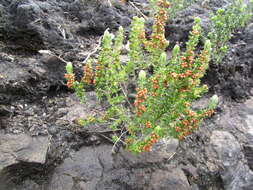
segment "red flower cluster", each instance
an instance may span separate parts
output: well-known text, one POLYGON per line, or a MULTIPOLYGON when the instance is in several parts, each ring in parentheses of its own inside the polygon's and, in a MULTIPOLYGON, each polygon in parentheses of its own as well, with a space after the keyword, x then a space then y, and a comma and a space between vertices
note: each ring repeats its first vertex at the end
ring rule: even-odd
POLYGON ((142 89, 137 88, 137 94, 134 104, 137 109, 137 116, 141 117, 139 116, 143 115, 141 114, 146 111, 146 107, 147 106, 143 105, 143 103, 146 99, 147 98, 147 94, 148 90, 146 88, 142 89))
POLYGON ((159 88, 158 84, 158 80, 156 79, 154 79, 152 80, 153 84, 153 89, 156 90, 159 88))
POLYGON ((153 146, 153 143, 154 145, 157 141, 158 143, 159 137, 160 139, 159 135, 158 135, 154 133, 152 133, 150 137, 144 142, 145 144, 143 146, 142 148, 141 146, 141 150, 146 152, 150 152, 151 151, 151 147, 153 146))
MULTIPOLYGON (((102 73, 102 64, 99 62, 96 63, 95 72, 95 78, 97 78, 101 77, 102 73)), ((95 79, 94 82, 95 83, 96 83, 95 79)))
POLYGON ((196 128, 197 130, 200 121, 197 119, 193 117, 191 118, 185 119, 179 122, 178 126, 175 127, 175 131, 179 140, 183 140, 185 137, 186 136, 190 135, 196 128))
POLYGON ((146 128, 152 128, 152 126, 150 122, 148 122, 150 121, 146 122, 145 126, 146 124, 146 128))
POLYGON ((157 3, 158 6, 160 7, 169 8, 170 7, 170 3, 166 0, 159 0, 157 3))
MULTIPOLYGON (((169 7, 169 2, 168 4, 167 0, 159 0, 157 3, 158 8, 159 6, 159 10, 155 18, 155 20, 153 28, 153 32, 151 36, 151 40, 150 41, 146 41, 145 40, 144 45, 146 48, 157 49, 162 49, 166 48, 167 44, 167 41, 164 35, 165 29, 164 27, 166 22, 168 18, 166 9, 169 7)), ((141 36, 144 37, 144 35, 141 36)))
POLYGON ((88 64, 87 64, 83 67, 83 71, 84 75, 82 79, 83 82, 89 85, 91 85, 93 82, 93 75, 94 77, 93 72, 91 66, 88 64))
POLYGON ((191 110, 185 110, 187 118, 180 121, 176 127, 174 128, 176 135, 179 140, 183 140, 186 136, 190 135, 193 131, 197 129, 201 120, 201 118, 204 118, 208 116, 210 117, 214 112, 213 110, 208 110, 202 113, 203 114, 198 114, 195 112, 191 110))
POLYGON ((202 117, 209 117, 213 115, 214 111, 215 110, 208 110, 202 114, 202 117))
POLYGON ((75 81, 75 75, 73 74, 65 74, 64 76, 67 81, 67 84, 66 84, 68 88, 74 87, 73 86, 73 85, 75 81))

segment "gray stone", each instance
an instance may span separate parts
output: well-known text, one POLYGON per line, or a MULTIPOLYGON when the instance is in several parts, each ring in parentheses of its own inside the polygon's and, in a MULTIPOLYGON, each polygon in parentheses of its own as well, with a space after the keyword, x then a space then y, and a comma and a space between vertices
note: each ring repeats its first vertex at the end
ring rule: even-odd
POLYGON ((5 168, 21 162, 32 163, 44 164, 46 160, 47 152, 49 144, 48 138, 46 137, 31 137, 25 134, 14 135, 10 134, 0 134, 0 172, 5 168))
POLYGON ((88 103, 81 103, 79 98, 75 95, 71 95, 71 96, 67 98, 66 105, 66 107, 64 108, 59 109, 58 113, 67 113, 61 118, 59 118, 59 122, 61 122, 61 120, 65 120, 71 122, 81 118, 85 119, 89 116, 94 116, 99 112, 101 113, 103 109, 101 105, 100 106, 96 97, 95 93, 91 92, 88 92, 84 95, 86 95, 86 102, 88 103))
POLYGON ((96 184, 98 183, 104 172, 108 172, 108 170, 112 168, 111 146, 103 145, 105 146, 94 147, 96 148, 89 147, 85 147, 68 158, 63 162, 63 164, 56 168, 48 189, 49 190, 69 190, 73 187, 81 182, 81 186, 85 187, 84 189, 90 190, 95 189, 96 184))
POLYGON ((251 189, 253 184, 253 172, 249 168, 244 162, 243 154, 239 143, 231 133, 224 131, 213 131, 212 135, 210 139, 210 145, 207 149, 208 162, 207 165, 211 171, 219 171, 225 188, 227 190, 238 190, 251 189))
POLYGON ((246 123, 247 125, 245 134, 246 133, 247 135, 247 141, 244 146, 244 150, 245 156, 247 159, 249 167, 253 170, 253 98, 247 100, 243 106, 246 117, 245 118, 246 123))
MULTIPOLYGON (((131 157, 120 159, 118 157, 122 158, 122 154, 112 154, 112 146, 105 145, 94 147, 83 147, 77 152, 75 152, 60 165, 55 169, 54 174, 50 182, 47 190, 64 190, 75 189, 90 190, 99 189, 116 190, 139 189, 147 189, 149 190, 160 189, 158 190, 167 189, 187 190, 191 188, 183 171, 175 166, 166 166, 163 170, 159 169, 151 169, 147 166, 143 168, 141 164, 137 165, 131 165, 131 161, 125 159, 133 159, 134 155, 131 157), (123 166, 121 162, 130 163, 130 164, 123 166)), ((171 145, 166 146, 171 148, 179 142, 172 140, 174 143, 170 142, 171 145)), ((161 159, 155 161, 162 161, 165 155, 160 153, 161 159)))
POLYGON ((178 148, 179 142, 177 139, 167 138, 169 139, 162 139, 157 143, 154 145, 151 152, 144 152, 137 155, 133 155, 132 153, 122 150, 121 149, 121 153, 120 153, 125 160, 130 165, 146 165, 152 163, 157 163, 165 161, 171 159, 176 152, 177 148, 178 148))
POLYGON ((152 177, 150 183, 150 188, 149 186, 148 190, 153 190, 157 189, 162 190, 189 190, 191 189, 187 179, 184 173, 181 169, 175 168, 171 168, 167 171, 162 170, 158 170, 153 173, 152 172, 152 177))

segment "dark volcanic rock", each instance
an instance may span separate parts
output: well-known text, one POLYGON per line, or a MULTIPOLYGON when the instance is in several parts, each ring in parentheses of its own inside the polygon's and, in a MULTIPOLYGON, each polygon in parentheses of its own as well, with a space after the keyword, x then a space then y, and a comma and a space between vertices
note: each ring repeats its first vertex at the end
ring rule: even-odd
POLYGON ((251 190, 253 183, 253 172, 249 169, 248 165, 243 162, 243 156, 241 148, 239 142, 235 139, 233 135, 225 131, 213 131, 210 141, 210 146, 207 150, 207 155, 210 163, 208 163, 211 170, 219 170, 222 178, 225 189, 230 190, 241 190, 246 189, 251 190), (219 168, 213 168, 213 166, 219 168))
POLYGON ((162 170, 150 167, 142 168, 140 163, 139 167, 133 165, 131 160, 136 156, 125 158, 124 162, 131 164, 122 168, 122 160, 116 158, 121 155, 112 155, 111 152, 112 146, 104 145, 96 147, 82 147, 79 151, 74 153, 64 161, 64 163, 55 169, 52 180, 49 185, 48 190, 58 190, 81 189, 93 190, 94 189, 110 189, 114 190, 135 189, 146 189, 150 190, 157 189, 161 190, 163 189, 174 190, 172 189, 185 190, 190 189, 187 179, 182 170, 169 165, 162 170))
POLYGON ((175 168, 170 168, 169 171, 166 171, 158 170, 153 173, 152 173, 149 190, 157 189, 162 190, 176 190, 174 189, 183 190, 189 190, 191 189, 188 182, 186 177, 184 173, 181 169, 175 168))
POLYGON ((55 56, 51 55, 44 55, 41 59, 37 61, 32 58, 26 58, 18 60, 7 61, 3 60, 0 64, 1 64, 0 71, 2 78, 0 82, 0 93, 8 94, 13 95, 19 95, 26 96, 32 94, 36 96, 46 93, 53 88, 60 88, 64 86, 64 81, 65 65, 67 64, 55 56))
POLYGON ((0 172, 5 169, 5 168, 18 163, 22 162, 35 163, 44 164, 46 160, 47 150, 49 145, 48 138, 46 137, 34 137, 34 138, 24 134, 15 135, 7 134, 0 134, 0 172))
POLYGON ((76 38, 76 34, 81 35, 86 37, 90 35, 101 35, 107 27, 113 30, 117 29, 120 25, 125 27, 130 24, 130 18, 129 20, 130 13, 122 4, 118 4, 118 8, 108 5, 107 1, 86 1, 81 0, 75 1, 55 1, 57 0, 40 1, 27 0, 23 1, 15 0, 10 2, 3 2, 6 11, 5 26, 1 31, 6 41, 15 41, 15 45, 21 45, 23 49, 36 52, 37 50, 50 48, 65 49, 73 49, 79 45, 81 38, 76 38))
POLYGON ((29 175, 35 168, 39 168, 41 166, 46 163, 47 152, 49 145, 48 137, 31 137, 25 134, 14 135, 8 134, 0 134, 0 189, 10 189, 14 188, 12 181, 15 177, 19 178, 25 175, 29 175), (13 174, 14 170, 16 172, 13 174))

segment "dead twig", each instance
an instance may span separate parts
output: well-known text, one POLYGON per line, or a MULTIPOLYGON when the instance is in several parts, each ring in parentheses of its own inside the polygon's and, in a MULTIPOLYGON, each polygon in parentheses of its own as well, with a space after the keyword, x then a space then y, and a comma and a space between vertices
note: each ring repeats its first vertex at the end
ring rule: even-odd
POLYGON ((129 1, 129 2, 132 6, 134 8, 138 11, 136 12, 139 12, 145 20, 148 20, 148 17, 142 13, 142 12, 133 2, 129 1))
POLYGON ((128 131, 123 132, 120 136, 120 138, 119 136, 116 142, 115 142, 112 148, 112 153, 115 153, 115 148, 118 142, 120 141, 124 143, 125 142, 121 141, 121 137, 128 131))
POLYGON ((126 100, 131 108, 134 109, 128 98, 128 95, 127 94, 125 85, 124 85, 120 83, 120 86, 124 95, 126 99, 126 100))
POLYGON ((170 160, 175 156, 176 152, 175 152, 167 159, 170 160))
MULTIPOLYGON (((90 52, 82 63, 86 63, 87 60, 101 48, 101 45, 103 36, 102 35, 99 39, 99 42, 96 48, 91 52, 90 52)), ((108 27, 105 31, 105 32, 109 30, 109 29, 108 27)))
POLYGON ((121 130, 122 129, 118 129, 116 130, 112 130, 98 131, 87 131, 87 133, 94 134, 102 134, 107 133, 120 132, 121 130))
MULTIPOLYGON (((82 63, 86 63, 87 60, 100 49, 101 44, 103 36, 102 35, 99 39, 99 43, 95 49, 91 52, 90 52, 82 63)), ((54 53, 49 50, 39 50, 38 52, 41 54, 45 54, 52 55, 56 57, 63 62, 67 64, 68 62, 59 56, 55 55, 54 53)), ((105 31, 109 30, 109 28, 105 30, 105 31)), ((65 35, 65 34, 66 33, 62 34, 65 35)))

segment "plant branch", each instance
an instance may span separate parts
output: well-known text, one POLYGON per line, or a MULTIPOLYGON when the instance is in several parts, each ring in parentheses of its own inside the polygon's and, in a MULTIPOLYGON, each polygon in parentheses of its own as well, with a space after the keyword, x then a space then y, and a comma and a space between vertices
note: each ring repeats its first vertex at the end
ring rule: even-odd
POLYGON ((136 12, 139 12, 145 20, 148 20, 148 17, 142 13, 142 12, 133 2, 129 1, 129 2, 132 6, 134 8, 138 11, 136 12))

